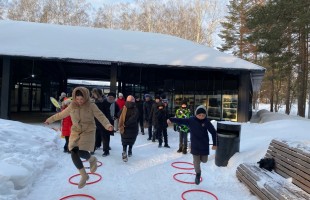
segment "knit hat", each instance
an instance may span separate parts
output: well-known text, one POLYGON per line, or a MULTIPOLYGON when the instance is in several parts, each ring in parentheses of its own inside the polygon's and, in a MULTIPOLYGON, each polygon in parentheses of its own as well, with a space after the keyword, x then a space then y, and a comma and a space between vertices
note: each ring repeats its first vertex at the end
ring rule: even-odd
POLYGON ((107 96, 107 97, 112 96, 115 98, 116 98, 116 94, 113 92, 109 92, 107 96))
POLYGON ((66 93, 64 92, 62 92, 60 96, 62 97, 66 97, 66 93))
POLYGON ((195 112, 195 115, 202 114, 206 114, 207 112, 206 107, 202 105, 201 105, 199 106, 198 106, 195 112))
POLYGON ((160 97, 161 96, 157 95, 156 94, 155 99, 160 99, 160 97))
POLYGON ((151 95, 149 94, 145 94, 144 97, 147 98, 147 97, 151 98, 151 95))
POLYGON ((123 97, 123 94, 122 93, 118 93, 118 97, 123 97))

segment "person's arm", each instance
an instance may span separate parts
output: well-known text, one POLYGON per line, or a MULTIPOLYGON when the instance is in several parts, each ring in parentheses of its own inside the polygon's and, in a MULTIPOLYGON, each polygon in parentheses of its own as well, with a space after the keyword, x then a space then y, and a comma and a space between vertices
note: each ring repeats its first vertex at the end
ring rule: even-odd
POLYGON ((47 119, 46 120, 44 123, 46 124, 50 124, 54 122, 62 119, 70 115, 71 109, 72 109, 70 105, 69 107, 68 107, 62 111, 58 113, 55 114, 47 119))
POLYGON ((91 104, 91 108, 95 117, 103 126, 106 130, 113 131, 113 126, 112 126, 107 118, 100 110, 96 105, 97 104, 91 104))
POLYGON ((210 121, 208 120, 207 119, 208 124, 207 122, 207 128, 212 137, 213 144, 212 149, 215 150, 217 148, 218 144, 218 140, 217 133, 214 127, 210 121))
POLYGON ((179 124, 188 126, 189 124, 189 119, 187 118, 178 118, 172 117, 168 119, 167 122, 168 124, 172 122, 173 123, 175 123, 179 125, 179 124))

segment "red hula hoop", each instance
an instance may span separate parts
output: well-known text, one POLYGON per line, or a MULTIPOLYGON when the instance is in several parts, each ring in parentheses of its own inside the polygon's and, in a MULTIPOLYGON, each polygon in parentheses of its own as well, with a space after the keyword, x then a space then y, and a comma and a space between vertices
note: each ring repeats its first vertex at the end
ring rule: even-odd
POLYGON ((217 200, 218 200, 217 196, 210 192, 209 191, 197 189, 192 189, 194 190, 188 190, 183 192, 181 196, 182 198, 182 200, 186 200, 184 196, 186 193, 195 192, 201 192, 206 193, 212 196, 217 200))
MULTIPOLYGON (((187 184, 195 184, 195 182, 189 182, 180 180, 175 177, 178 175, 182 174, 186 174, 197 175, 195 173, 183 172, 181 173, 177 173, 173 175, 173 177, 176 181, 187 184)), ((200 182, 202 182, 202 177, 200 177, 200 182)))
POLYGON ((178 169, 189 170, 195 169, 193 168, 184 168, 176 166, 174 165, 177 164, 188 164, 193 166, 193 163, 185 162, 174 162, 170 164, 172 165, 171 166, 178 169))
POLYGON ((68 199, 72 197, 86 197, 92 200, 97 200, 93 197, 85 194, 72 194, 74 195, 69 195, 61 198, 60 200, 63 200, 68 199))
MULTIPOLYGON (((100 167, 104 164, 102 162, 98 161, 96 162, 100 164, 98 165, 96 166, 99 167, 100 167)), ((86 167, 84 168, 89 169, 91 167, 86 167)), ((81 161, 83 162, 87 162, 87 160, 83 160, 85 161, 81 161)))
MULTIPOLYGON (((90 175, 95 175, 99 177, 99 179, 92 182, 85 183, 87 184, 85 185, 93 184, 99 182, 102 178, 103 177, 99 174, 95 173, 86 173, 90 175)), ((80 174, 76 174, 72 176, 69 178, 69 183, 73 184, 74 185, 78 185, 78 183, 72 182, 71 179, 75 177, 80 176, 80 174)))

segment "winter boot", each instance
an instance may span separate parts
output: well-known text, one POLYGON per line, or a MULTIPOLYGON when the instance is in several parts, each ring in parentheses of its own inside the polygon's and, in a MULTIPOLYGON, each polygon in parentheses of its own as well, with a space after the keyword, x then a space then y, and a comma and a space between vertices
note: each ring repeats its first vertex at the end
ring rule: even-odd
POLYGON ((93 173, 97 170, 97 158, 95 156, 91 156, 89 160, 90 166, 90 172, 93 173))
POLYGON ((128 157, 131 157, 132 155, 132 150, 128 150, 128 157))
POLYGON ((200 184, 201 173, 196 173, 195 184, 198 185, 200 184))
POLYGON ((167 144, 165 144, 164 147, 169 148, 171 147, 167 144))
POLYGON ((122 158, 124 162, 127 162, 128 160, 127 153, 124 151, 122 154, 122 158))
POLYGON ((181 145, 177 151, 179 153, 183 152, 182 151, 182 147, 181 145))
POLYGON ((105 152, 101 155, 104 157, 108 156, 109 155, 109 151, 103 151, 105 152))
POLYGON ((183 154, 187 154, 187 146, 184 146, 182 150, 182 152, 183 154))
POLYGON ((83 168, 79 170, 81 177, 80 181, 78 185, 79 190, 80 189, 83 188, 86 184, 86 182, 89 178, 89 176, 86 172, 85 168, 83 168))

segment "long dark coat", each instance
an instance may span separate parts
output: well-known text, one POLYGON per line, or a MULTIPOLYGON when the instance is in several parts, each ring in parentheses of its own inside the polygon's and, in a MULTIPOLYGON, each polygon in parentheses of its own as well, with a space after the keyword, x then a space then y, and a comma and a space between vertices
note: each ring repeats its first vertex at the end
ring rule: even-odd
POLYGON ((121 140, 123 145, 132 145, 135 143, 138 133, 138 124, 139 112, 134 102, 130 102, 126 101, 125 106, 127 107, 127 111, 124 124, 125 125, 123 134, 121 134, 121 140))

